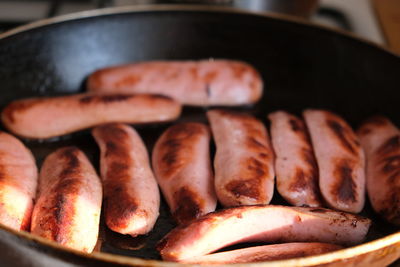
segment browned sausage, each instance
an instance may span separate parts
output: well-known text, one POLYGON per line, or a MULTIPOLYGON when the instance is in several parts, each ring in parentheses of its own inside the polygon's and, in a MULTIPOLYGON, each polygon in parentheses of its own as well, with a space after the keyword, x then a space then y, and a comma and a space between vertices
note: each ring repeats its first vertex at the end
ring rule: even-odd
POLYGON ((252 116, 237 112, 221 110, 212 110, 207 112, 207 116, 211 125, 213 135, 216 145, 216 153, 214 161, 215 173, 215 188, 218 199, 224 207, 228 207, 241 205, 264 204, 268 204, 272 198, 274 186, 274 154, 270 143, 268 134, 263 124, 252 116))
POLYGON ((34 98, 18 100, 11 103, 2 111, 2 121, 5 127, 15 134, 28 138, 48 138, 62 135, 87 128, 110 122, 139 123, 160 122, 172 120, 177 118, 181 111, 181 106, 175 101, 164 96, 148 95, 116 94, 101 95, 87 94, 77 94, 68 96, 56 97, 52 97, 34 98))
POLYGON ((198 257, 191 258, 184 261, 184 263, 207 264, 225 264, 240 263, 257 262, 278 260, 296 258, 317 255, 341 249, 342 247, 337 245, 325 243, 284 243, 280 244, 266 245, 261 246, 251 247, 216 253, 198 257))
POLYGON ((319 185, 323 198, 330 207, 340 210, 356 213, 360 212, 364 206, 365 198, 365 156, 358 139, 350 126, 340 117, 330 112, 322 110, 306 110, 303 115, 310 133, 319 169, 319 185))
POLYGON ((158 217, 159 213, 160 197, 157 183, 150 167, 148 153, 144 144, 137 132, 128 125, 120 124, 108 124, 93 128, 92 133, 101 150, 100 166, 103 183, 105 220, 107 225, 111 230, 124 234, 128 234, 135 236, 148 233, 153 227, 158 217))
POLYGON ((188 122, 175 125, 167 129, 158 140, 153 151, 153 165, 156 177, 166 200, 174 217, 178 223, 184 223, 215 210, 217 201, 214 189, 214 177, 211 169, 209 148, 210 138, 210 132, 206 125, 199 123, 192 123, 188 122))
POLYGON ((161 240, 157 247, 163 259, 170 261, 184 261, 192 258, 206 255, 223 247, 241 242, 261 241, 270 243, 275 242, 320 242, 344 245, 353 245, 363 241, 368 231, 371 221, 363 217, 347 213, 320 208, 291 207, 267 205, 259 205, 255 206, 245 206, 227 209, 208 214, 186 225, 180 226, 174 229, 161 240))
POLYGON ((382 117, 374 117, 365 122, 358 131, 361 143, 366 153, 367 163, 367 169, 366 173, 367 179, 367 191, 372 206, 375 211, 380 214, 388 221, 394 224, 400 225, 400 130, 386 118, 382 117))
POLYGON ((260 76, 256 70, 251 66, 243 62, 228 60, 203 60, 199 61, 161 61, 145 62, 111 67, 99 70, 89 76, 87 87, 89 91, 96 92, 106 92, 155 93, 169 96, 185 104, 198 106, 219 105, 226 105, 230 106, 254 103, 259 100, 262 94, 262 81, 260 76))
POLYGON ((99 222, 102 198, 102 190, 100 180, 91 164, 83 152, 75 147, 65 147, 59 149, 47 156, 41 168, 40 172, 38 192, 38 198, 33 211, 32 218, 31 232, 35 234, 58 243, 64 246, 86 252, 91 252, 95 246, 98 237, 99 227, 99 222))
POLYGON ((36 192, 38 173, 34 157, 30 151, 18 139, 7 133, 0 131, 0 223, 16 230, 24 230, 29 231, 34 200, 36 192))
POLYGON ((303 121, 299 118, 283 111, 277 111, 268 116, 271 122, 271 138, 273 147, 276 157, 275 163, 276 181, 278 191, 283 198, 291 204, 297 206, 307 206, 314 207, 323 206, 318 185, 318 168, 309 136, 308 132, 303 121))

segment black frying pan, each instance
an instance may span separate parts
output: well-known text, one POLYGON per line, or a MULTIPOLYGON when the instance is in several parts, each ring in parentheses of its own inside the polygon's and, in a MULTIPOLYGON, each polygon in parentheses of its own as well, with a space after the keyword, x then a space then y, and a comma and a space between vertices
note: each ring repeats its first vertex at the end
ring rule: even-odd
MULTIPOLYGON (((66 94, 83 90, 86 77, 96 69, 111 65, 137 61, 164 59, 170 60, 179 59, 225 58, 243 60, 255 66, 260 72, 265 82, 265 92, 262 100, 256 106, 243 108, 264 120, 267 113, 279 109, 284 109, 298 114, 306 107, 329 109, 343 116, 355 127, 364 119, 371 115, 382 114, 387 116, 400 126, 400 119, 398 106, 400 93, 400 58, 389 52, 372 44, 342 33, 277 16, 252 14, 224 8, 160 6, 156 7, 132 7, 82 13, 38 22, 0 35, 0 102, 2 106, 12 100, 29 96, 66 94)), ((62 248, 26 233, 19 234, 1 227, 0 232, 0 252, 3 265, 45 266, 72 263, 77 265, 109 266, 112 262, 133 265, 164 265, 157 261, 143 260, 139 258, 159 260, 159 256, 154 249, 155 243, 174 226, 164 202, 160 217, 154 231, 148 236, 136 238, 125 237, 111 232, 103 226, 101 234, 103 241, 101 252, 137 257, 133 258, 112 256, 102 253, 95 253, 90 256, 62 248)), ((316 257, 282 262, 273 262, 265 266, 275 266, 274 264, 307 266, 325 263, 337 264, 342 259, 364 266, 368 264, 387 264, 400 256, 400 233, 395 234, 399 229, 385 223, 375 216, 368 205, 362 214, 372 218, 375 222, 368 237, 369 244, 316 257)), ((25 140, 36 156, 39 166, 46 155, 60 146, 74 144, 83 149, 98 167, 99 151, 87 130, 57 140, 42 142, 25 140)), ((167 125, 138 128, 150 150, 155 140, 167 125)), ((185 108, 182 120, 205 121, 203 109, 185 108)), ((276 193, 272 203, 283 203, 276 193)))

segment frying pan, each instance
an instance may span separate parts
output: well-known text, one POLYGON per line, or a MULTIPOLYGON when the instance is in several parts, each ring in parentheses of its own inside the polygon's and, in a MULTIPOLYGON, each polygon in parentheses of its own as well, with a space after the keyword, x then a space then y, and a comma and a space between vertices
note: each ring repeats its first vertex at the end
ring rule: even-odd
MULTIPOLYGON (((320 27, 286 17, 268 14, 255 14, 227 8, 192 6, 144 6, 117 8, 81 13, 37 22, 0 35, 0 106, 14 99, 32 96, 68 94, 83 90, 85 80, 90 73, 99 68, 128 62, 161 59, 173 60, 186 59, 222 58, 243 60, 255 66, 260 72, 265 82, 265 92, 261 101, 254 106, 243 108, 247 112, 252 113, 265 121, 265 114, 281 108, 298 114, 306 107, 331 109, 346 118, 354 127, 370 115, 384 114, 400 126, 399 106, 400 86, 400 58, 384 49, 350 35, 320 27)), ((177 264, 162 262, 154 248, 156 242, 174 226, 168 213, 168 208, 163 202, 160 210, 161 214, 154 231, 147 236, 135 238, 118 235, 101 226, 100 238, 102 242, 101 250, 90 255, 63 248, 53 243, 24 232, 20 233, 0 226, 0 245, 1 263, 5 266, 110 266, 114 264, 137 266, 178 266, 177 264)), ((400 229, 386 223, 374 214, 368 204, 361 214, 372 218, 374 222, 365 244, 323 255, 298 259, 246 265, 251 266, 337 266, 341 265, 364 266, 383 266, 395 261, 400 255, 400 229)), ((58 147, 74 144, 83 149, 98 169, 99 150, 87 130, 57 140, 41 141, 23 140, 33 152, 39 165, 45 156, 58 147)), ((169 125, 158 125, 137 128, 150 149, 160 133, 169 125)), ((203 108, 185 108, 181 120, 205 121, 203 108)), ((285 204, 276 193, 272 203, 285 204)))

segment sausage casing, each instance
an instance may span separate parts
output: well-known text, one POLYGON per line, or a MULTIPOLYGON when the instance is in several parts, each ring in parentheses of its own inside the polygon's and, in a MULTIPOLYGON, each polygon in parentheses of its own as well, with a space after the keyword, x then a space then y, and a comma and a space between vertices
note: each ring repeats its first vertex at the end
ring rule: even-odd
POLYGON ((144 62, 126 65, 111 67, 99 70, 89 76, 87 87, 89 91, 96 92, 106 92, 155 93, 169 96, 185 104, 198 106, 221 105, 240 105, 254 103, 259 100, 262 94, 262 81, 260 76, 256 70, 251 66, 243 62, 228 60, 203 60, 199 61, 162 61, 144 62))
POLYGON ((106 224, 112 230, 124 234, 128 234, 135 236, 148 233, 153 227, 158 217, 159 213, 160 197, 157 183, 150 167, 148 152, 143 142, 138 134, 134 129, 127 125, 121 124, 107 124, 93 128, 92 133, 101 150, 100 167, 104 193, 104 213, 106 224))
POLYGON ((29 231, 32 213, 36 192, 38 176, 38 172, 34 158, 31 152, 18 139, 7 133, 0 131, 0 223, 16 230, 24 230, 29 231))
POLYGON ((396 225, 400 225, 400 130, 386 118, 382 117, 374 117, 365 122, 358 131, 361 143, 366 153, 367 165, 366 173, 367 179, 367 190, 369 199, 374 210, 381 215, 388 221, 396 225))
POLYGON ((38 196, 33 212, 31 230, 32 233, 56 242, 64 246, 86 252, 91 252, 95 246, 97 241, 99 229, 99 223, 102 199, 102 189, 100 180, 91 164, 83 152, 75 147, 64 147, 59 149, 47 156, 41 168, 39 177, 38 196))
POLYGON ((139 123, 160 122, 172 120, 177 118, 181 112, 181 108, 180 104, 173 100, 163 96, 149 95, 115 94, 99 95, 89 94, 78 94, 69 96, 34 98, 18 100, 10 103, 2 112, 2 121, 5 127, 15 134, 28 138, 41 138, 39 139, 54 137, 106 123, 116 122, 131 123, 139 123))
POLYGON ((211 126, 212 132, 216 145, 216 153, 214 161, 215 175, 215 188, 218 199, 224 207, 229 207, 242 205, 263 204, 268 204, 272 198, 274 187, 274 154, 270 143, 268 134, 264 126, 260 121, 249 115, 232 111, 218 110, 211 110, 206 113, 211 126))
POLYGON ((226 246, 242 242, 266 242, 270 243, 277 242, 319 242, 343 245, 353 245, 363 241, 372 222, 368 219, 357 215, 320 208, 292 207, 268 205, 255 205, 231 208, 210 213, 186 225, 179 226, 166 235, 160 242, 157 247, 163 259, 171 261, 183 261, 202 256, 226 246))
POLYGON ((297 206, 307 206, 314 207, 323 206, 318 185, 318 168, 314 153, 309 136, 308 132, 303 121, 299 118, 283 111, 277 111, 268 116, 271 122, 271 140, 276 157, 275 162, 276 182, 278 191, 282 197, 291 204, 297 206))
POLYGON ((210 131, 206 125, 199 123, 189 123, 176 124, 167 129, 158 140, 153 151, 153 165, 156 177, 173 216, 178 223, 184 223, 215 210, 217 201, 214 189, 214 179, 211 167, 209 147, 210 139, 210 131))
POLYGON ((360 212, 364 206, 365 198, 365 157, 357 136, 349 125, 340 117, 330 112, 322 110, 306 110, 303 114, 310 133, 313 146, 319 169, 319 186, 322 195, 327 204, 331 207, 340 210, 356 213, 360 212))

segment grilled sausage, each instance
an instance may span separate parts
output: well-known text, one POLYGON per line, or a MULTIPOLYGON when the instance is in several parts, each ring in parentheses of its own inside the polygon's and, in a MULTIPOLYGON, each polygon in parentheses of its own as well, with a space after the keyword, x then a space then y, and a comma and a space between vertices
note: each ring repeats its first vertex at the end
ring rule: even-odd
POLYGON ((13 229, 18 230, 24 230, 29 231, 33 206, 35 197, 38 177, 38 173, 34 157, 30 151, 18 139, 7 133, 0 131, 0 223, 13 229))
POLYGON ((367 191, 372 206, 375 211, 380 214, 388 221, 396 225, 400 225, 400 131, 387 118, 381 117, 374 117, 364 123, 358 131, 361 143, 366 153, 367 165, 366 175, 367 179, 367 191))
POLYGON ((214 189, 214 177, 211 169, 209 148, 210 138, 210 133, 208 127, 200 123, 181 123, 171 127, 165 131, 157 141, 153 151, 153 165, 156 177, 173 216, 178 223, 184 223, 215 210, 217 201, 214 189))
POLYGON ((268 134, 263 124, 252 116, 231 111, 217 110, 212 110, 207 113, 216 145, 216 153, 214 161, 215 173, 215 188, 218 199, 224 207, 228 207, 241 205, 264 204, 268 204, 272 198, 274 186, 274 155, 269 140, 268 134))
POLYGON ((371 221, 360 216, 319 208, 291 207, 267 205, 258 205, 256 206, 245 206, 227 209, 208 214, 186 225, 175 228, 161 240, 157 247, 163 259, 170 261, 182 261, 205 255, 226 246, 242 242, 260 241, 269 243, 276 242, 320 242, 344 245, 353 245, 363 241, 368 231, 371 221))
POLYGON ((2 120, 5 127, 15 134, 28 138, 48 138, 66 134, 105 123, 115 122, 134 123, 160 122, 165 121, 172 120, 178 117, 181 111, 181 106, 176 102, 163 96, 148 95, 115 94, 103 95, 81 94, 58 97, 33 98, 14 101, 5 108, 2 113, 2 120))
POLYGON ((127 125, 119 124, 108 124, 93 128, 92 133, 101 150, 101 156, 100 165, 104 194, 104 206, 105 220, 108 227, 112 230, 122 234, 128 234, 135 236, 148 233, 153 227, 158 217, 159 213, 160 197, 157 183, 151 170, 147 151, 143 142, 140 137, 134 129, 127 125))
POLYGON ((276 156, 275 166, 277 190, 283 198, 291 204, 297 206, 302 206, 319 207, 323 206, 318 185, 318 168, 309 136, 308 132, 303 121, 299 118, 283 111, 277 111, 268 116, 271 122, 271 138, 274 151, 276 156))
POLYGON ((322 254, 341 249, 342 247, 337 245, 325 243, 281 243, 283 244, 266 245, 233 250, 229 251, 221 252, 193 258, 184 261, 184 263, 199 264, 227 264, 240 263, 257 262, 279 260, 303 257, 322 254))
POLYGON ((102 199, 102 190, 100 180, 91 164, 83 152, 75 147, 65 147, 59 149, 47 156, 42 166, 40 171, 37 202, 33 210, 31 230, 32 233, 56 242, 64 246, 86 252, 91 252, 95 246, 97 241, 99 229, 99 222, 102 199))
POLYGON ((319 169, 319 185, 323 198, 330 207, 340 210, 356 213, 360 212, 364 206, 365 198, 365 156, 357 137, 349 125, 340 117, 330 112, 321 110, 306 110, 303 115, 310 133, 319 169))
POLYGON ((262 94, 262 81, 260 76, 256 70, 251 66, 242 62, 226 60, 204 60, 200 61, 158 61, 137 63, 112 67, 99 70, 89 76, 87 87, 89 91, 96 92, 118 92, 141 93, 153 93, 165 95, 173 98, 184 104, 198 106, 221 105, 226 105, 230 106, 254 103, 259 100, 262 94))

